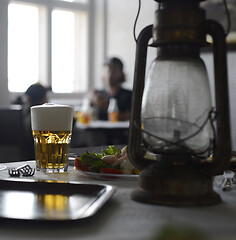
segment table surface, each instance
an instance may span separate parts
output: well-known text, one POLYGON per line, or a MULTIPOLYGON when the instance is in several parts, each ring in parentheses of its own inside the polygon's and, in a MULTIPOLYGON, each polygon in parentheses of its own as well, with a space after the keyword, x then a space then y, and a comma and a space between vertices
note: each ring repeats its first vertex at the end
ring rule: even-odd
POLYGON ((72 143, 73 147, 89 146, 93 146, 109 144, 111 145, 118 144, 124 144, 128 142, 129 121, 120 121, 116 122, 102 121, 92 121, 88 124, 82 124, 78 122, 76 122, 73 128, 72 143))
MULTIPOLYGON (((33 222, 29 221, 0 219, 0 239, 15 239, 20 240, 31 239, 55 239, 112 240, 147 240, 158 239, 153 237, 161 232, 167 225, 178 229, 190 229, 199 233, 207 237, 203 239, 216 240, 231 240, 236 239, 236 188, 228 192, 224 192, 220 189, 216 187, 216 191, 221 195, 222 203, 217 205, 204 207, 174 207, 150 205, 136 202, 130 199, 130 194, 138 185, 138 180, 123 180, 105 181, 92 179, 88 176, 78 171, 71 165, 66 173, 59 173, 47 174, 37 171, 32 178, 38 180, 73 181, 91 183, 109 184, 117 187, 117 190, 113 196, 94 216, 81 220, 57 223, 49 222, 33 222)), ((6 163, 7 168, 18 167, 26 162, 15 162, 13 163, 6 163)), ((9 178, 7 169, 0 172, 0 179, 5 178, 9 178)), ((32 161, 28 164, 35 166, 35 162, 32 161)), ((177 240, 183 238, 174 238, 177 240)))
POLYGON ((123 121, 113 122, 97 120, 96 121, 92 121, 88 124, 82 124, 78 122, 76 122, 76 127, 82 129, 123 129, 128 129, 129 127, 129 121, 123 121))

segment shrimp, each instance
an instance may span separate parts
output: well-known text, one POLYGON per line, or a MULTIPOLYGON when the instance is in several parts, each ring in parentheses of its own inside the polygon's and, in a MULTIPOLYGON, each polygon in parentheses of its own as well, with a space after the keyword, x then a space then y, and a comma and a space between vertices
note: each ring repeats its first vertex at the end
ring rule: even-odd
POLYGON ((118 158, 117 161, 116 160, 113 164, 112 162, 112 166, 114 166, 114 167, 119 165, 124 161, 128 159, 128 155, 126 152, 123 156, 121 155, 122 156, 118 158))
POLYGON ((117 167, 118 166, 123 162, 128 159, 127 148, 127 146, 126 146, 121 149, 121 153, 118 155, 107 155, 102 157, 102 160, 109 164, 110 164, 114 167, 117 167))
POLYGON ((109 164, 113 164, 112 165, 116 162, 119 160, 118 159, 116 155, 105 155, 107 156, 103 156, 102 159, 104 161, 109 164))
POLYGON ((127 146, 123 147, 121 150, 121 154, 119 155, 124 156, 126 153, 127 155, 127 146))

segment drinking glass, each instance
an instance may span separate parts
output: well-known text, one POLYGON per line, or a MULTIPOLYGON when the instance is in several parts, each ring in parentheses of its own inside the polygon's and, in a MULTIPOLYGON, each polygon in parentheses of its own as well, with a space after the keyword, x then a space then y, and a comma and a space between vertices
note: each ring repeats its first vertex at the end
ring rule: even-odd
POLYGON ((31 107, 31 122, 34 141, 35 148, 36 166, 36 170, 41 170, 48 173, 55 172, 63 172, 67 171, 68 167, 69 154, 70 144, 72 132, 72 125, 73 115, 74 111, 72 107, 67 105, 47 104, 40 105, 31 107))

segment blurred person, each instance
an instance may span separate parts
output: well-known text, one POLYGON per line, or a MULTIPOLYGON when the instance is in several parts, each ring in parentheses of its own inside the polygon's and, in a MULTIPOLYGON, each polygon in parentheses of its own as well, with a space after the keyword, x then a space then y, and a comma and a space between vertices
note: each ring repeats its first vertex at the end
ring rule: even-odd
POLYGON ((39 105, 47 102, 48 100, 47 96, 47 92, 50 90, 39 83, 35 83, 30 86, 23 95, 17 97, 12 103, 13 104, 17 104, 22 105, 23 108, 28 110, 29 112, 31 106, 39 105))
POLYGON ((29 155, 32 159, 35 157, 34 152, 34 144, 31 127, 31 122, 30 107, 37 105, 40 105, 48 102, 47 93, 49 89, 38 83, 35 83, 30 86, 22 96, 18 96, 16 100, 11 103, 14 104, 19 104, 22 106, 23 122, 24 120, 25 131, 27 139, 28 151, 29 155))
POLYGON ((32 106, 44 104, 44 103, 48 102, 47 93, 49 89, 38 83, 32 85, 26 90, 25 94, 28 104, 30 107, 32 106))
POLYGON ((30 120, 30 107, 37 105, 40 105, 48 102, 47 94, 48 90, 48 89, 39 83, 34 83, 36 84, 33 84, 27 89, 22 98, 23 98, 23 102, 22 106, 25 117, 29 117, 30 120))
POLYGON ((103 73, 102 77, 104 85, 104 90, 94 90, 91 95, 91 104, 97 112, 97 116, 99 120, 108 120, 108 115, 107 111, 109 104, 109 99, 114 98, 116 99, 118 107, 118 121, 125 121, 130 119, 131 109, 132 91, 124 88, 123 89, 122 85, 125 81, 125 75, 123 71, 123 64, 121 60, 114 57, 107 60, 104 65, 103 73))
POLYGON ((22 107, 25 120, 25 121, 30 123, 30 107, 37 105, 40 105, 48 102, 47 93, 49 89, 45 87, 39 83, 37 83, 30 85, 30 86, 26 91, 21 98, 22 100, 22 107))

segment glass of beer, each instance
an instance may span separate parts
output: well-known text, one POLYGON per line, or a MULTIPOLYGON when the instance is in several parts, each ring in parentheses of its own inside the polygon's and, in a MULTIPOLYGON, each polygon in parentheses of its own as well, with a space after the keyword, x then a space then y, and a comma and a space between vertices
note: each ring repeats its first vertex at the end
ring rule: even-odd
POLYGON ((72 132, 72 124, 73 116, 74 112, 73 107, 67 105, 47 104, 40 105, 31 107, 31 123, 34 141, 35 148, 36 166, 37 170, 41 170, 47 173, 59 172, 63 172, 67 171, 68 167, 69 155, 70 144, 72 132))

